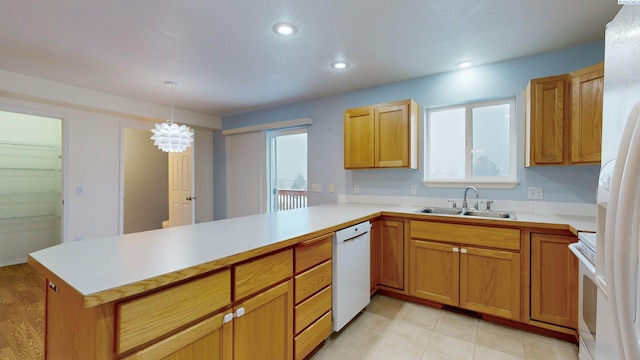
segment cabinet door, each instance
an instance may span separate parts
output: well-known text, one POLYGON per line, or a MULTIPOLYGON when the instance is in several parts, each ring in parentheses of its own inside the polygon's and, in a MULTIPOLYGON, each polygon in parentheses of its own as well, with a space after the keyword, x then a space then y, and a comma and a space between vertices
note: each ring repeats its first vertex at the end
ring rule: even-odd
POLYGON ((410 282, 409 287, 409 295, 450 305, 458 306, 459 298, 459 253, 457 252, 459 248, 455 245, 415 240, 410 240, 409 261, 410 282))
POLYGON ((530 165, 562 165, 565 159, 565 152, 569 150, 564 139, 570 112, 569 105, 569 96, 570 78, 568 74, 531 80, 530 87, 529 111, 530 113, 529 124, 530 140, 529 138, 530 165))
POLYGON ((603 63, 601 63, 572 74, 572 106, 571 129, 571 163, 599 163, 601 159, 602 127, 604 70, 603 63))
POLYGON ((374 155, 375 132, 374 127, 374 113, 373 109, 368 107, 345 111, 344 116, 344 165, 345 169, 362 168, 373 168, 375 164, 374 155))
POLYGON ((236 316, 233 329, 234 359, 279 359, 288 360, 293 358, 293 280, 288 281, 263 292, 245 301, 234 308, 236 316))
POLYGON ((521 294, 520 254, 506 251, 468 247, 460 247, 460 307, 513 320, 520 320, 521 294))
POLYGON ((187 360, 196 359, 219 360, 232 360, 232 322, 224 323, 224 314, 218 314, 184 330, 172 336, 146 348, 126 358, 125 360, 187 360))
POLYGON ((377 141, 375 143, 375 157, 376 167, 408 167, 410 154, 410 129, 409 104, 383 107, 375 108, 375 132, 377 141))
POLYGON ((400 289, 404 289, 404 222, 399 220, 379 220, 380 226, 380 246, 381 251, 380 258, 380 285, 400 289))
POLYGON ((571 328, 577 329, 578 283, 578 266, 577 259, 573 256, 568 248, 568 244, 578 241, 574 236, 532 233, 531 238, 531 319, 571 328))
POLYGON ((380 282, 381 276, 381 228, 380 221, 376 220, 371 222, 370 239, 370 288, 372 292, 380 282))

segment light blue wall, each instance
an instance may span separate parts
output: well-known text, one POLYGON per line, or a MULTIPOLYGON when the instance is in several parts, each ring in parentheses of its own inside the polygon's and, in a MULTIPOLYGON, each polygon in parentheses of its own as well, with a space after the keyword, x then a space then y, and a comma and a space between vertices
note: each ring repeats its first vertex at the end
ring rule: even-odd
MULTIPOLYGON (((544 167, 524 168, 524 91, 529 79, 568 73, 604 60, 604 42, 600 41, 579 46, 508 61, 496 63, 389 84, 319 99, 247 113, 222 118, 223 130, 299 118, 310 117, 315 123, 308 129, 308 184, 317 183, 322 185, 322 193, 310 193, 308 202, 312 205, 335 202, 340 193, 352 194, 354 184, 360 185, 360 194, 377 195, 410 196, 410 185, 417 185, 419 197, 445 197, 458 198, 462 196, 461 188, 435 188, 423 186, 423 165, 417 170, 392 169, 386 170, 343 170, 343 110, 350 108, 411 98, 426 109, 433 107, 494 98, 516 97, 518 148, 518 186, 510 190, 492 189, 483 189, 479 192, 482 198, 503 200, 526 200, 528 186, 542 187, 544 191, 544 201, 559 202, 595 203, 595 195, 599 166, 544 167), (331 183, 335 185, 335 193, 327 193, 328 187, 331 183)), ((219 132, 214 136, 215 204, 216 218, 223 218, 226 214, 224 138, 219 132)), ((420 162, 423 158, 423 122, 420 126, 420 162)))

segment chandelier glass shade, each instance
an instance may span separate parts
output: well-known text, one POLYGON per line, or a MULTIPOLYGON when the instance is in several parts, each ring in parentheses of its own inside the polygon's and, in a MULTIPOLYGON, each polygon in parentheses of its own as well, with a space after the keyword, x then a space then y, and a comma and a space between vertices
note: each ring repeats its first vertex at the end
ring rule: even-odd
POLYGON ((151 138, 159 149, 165 152, 173 152, 177 153, 182 152, 189 148, 194 140, 194 134, 192 129, 185 125, 179 125, 173 122, 173 87, 178 84, 174 82, 168 81, 164 83, 168 86, 171 86, 172 91, 171 114, 171 118, 164 123, 156 124, 152 131, 153 135, 151 138))

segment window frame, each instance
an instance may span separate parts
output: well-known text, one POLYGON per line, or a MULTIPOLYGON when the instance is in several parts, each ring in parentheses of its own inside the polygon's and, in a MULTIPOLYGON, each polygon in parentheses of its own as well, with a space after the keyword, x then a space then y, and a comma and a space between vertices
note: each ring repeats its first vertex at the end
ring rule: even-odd
POLYGON ((483 100, 439 107, 425 108, 424 125, 424 165, 423 184, 428 187, 461 187, 472 185, 481 188, 501 188, 508 189, 513 188, 519 184, 517 177, 517 140, 516 117, 516 97, 508 97, 490 100, 483 100), (498 105, 508 104, 510 108, 509 135, 509 176, 475 176, 471 176, 472 170, 472 156, 473 118, 472 114, 474 108, 498 105), (431 114, 435 112, 452 110, 456 109, 465 109, 465 179, 429 179, 431 150, 429 138, 431 114))

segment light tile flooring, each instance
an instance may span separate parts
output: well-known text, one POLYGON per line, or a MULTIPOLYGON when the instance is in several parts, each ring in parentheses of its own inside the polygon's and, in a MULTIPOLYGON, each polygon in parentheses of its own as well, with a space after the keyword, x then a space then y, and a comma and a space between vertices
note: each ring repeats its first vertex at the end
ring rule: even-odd
POLYGON ((322 349, 311 358, 315 360, 337 359, 342 360, 360 359, 425 360, 506 360, 512 359, 543 360, 554 360, 577 359, 577 347, 570 343, 522 331, 501 326, 467 316, 377 295, 362 314, 352 323, 338 334, 334 334, 326 343, 322 349))

